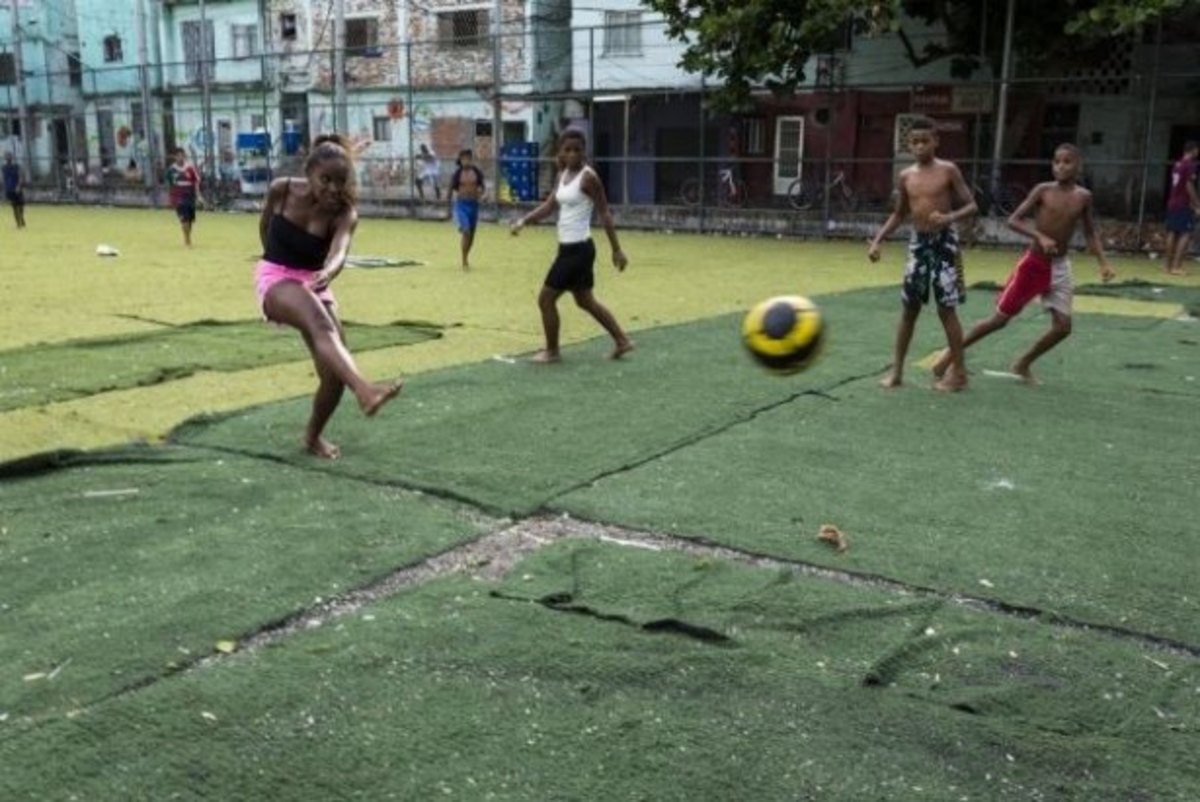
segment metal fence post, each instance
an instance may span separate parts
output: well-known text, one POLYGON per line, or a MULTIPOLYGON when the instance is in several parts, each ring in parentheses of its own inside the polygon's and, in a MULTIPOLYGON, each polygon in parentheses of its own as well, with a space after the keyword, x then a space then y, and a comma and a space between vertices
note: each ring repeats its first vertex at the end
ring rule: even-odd
POLYGON ((1156 103, 1162 39, 1162 23, 1160 18, 1157 27, 1155 45, 1155 50, 1150 87, 1150 94, 1146 122, 1146 128, 1142 154, 1141 186, 1138 205, 1135 247, 1140 248, 1144 242, 1142 234, 1145 216, 1145 210, 1150 157, 1149 153, 1151 145, 1156 103))

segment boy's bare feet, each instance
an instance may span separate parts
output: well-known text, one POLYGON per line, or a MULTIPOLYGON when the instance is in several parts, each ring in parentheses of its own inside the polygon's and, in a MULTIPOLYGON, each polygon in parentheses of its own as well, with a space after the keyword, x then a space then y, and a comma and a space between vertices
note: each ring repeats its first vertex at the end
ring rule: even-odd
POLYGON ((556 351, 541 350, 528 359, 529 361, 536 364, 551 364, 561 362, 560 352, 556 351))
POLYGON ((372 384, 365 398, 359 398, 360 409, 368 417, 374 416, 383 405, 399 394, 403 387, 403 380, 396 380, 395 382, 372 384))
POLYGON ((886 389, 894 389, 902 386, 902 376, 898 371, 892 370, 880 381, 880 386, 886 389))
POLYGON ((1029 385, 1036 385, 1040 383, 1033 375, 1028 365, 1017 362, 1012 365, 1010 369, 1011 373, 1023 382, 1029 385))
POLYGON ((628 339, 616 344, 613 350, 607 357, 612 360, 617 360, 635 349, 635 343, 628 339))
POLYGON ((340 448, 319 436, 318 437, 306 439, 305 444, 306 451, 322 459, 335 460, 340 457, 340 448))
POLYGON ((948 348, 942 350, 939 354, 937 359, 931 367, 931 372, 936 379, 943 378, 951 362, 950 350, 948 348))
POLYGON ((933 388, 940 392, 957 392, 966 389, 968 382, 967 377, 956 370, 954 371, 947 371, 943 377, 933 384, 933 388))

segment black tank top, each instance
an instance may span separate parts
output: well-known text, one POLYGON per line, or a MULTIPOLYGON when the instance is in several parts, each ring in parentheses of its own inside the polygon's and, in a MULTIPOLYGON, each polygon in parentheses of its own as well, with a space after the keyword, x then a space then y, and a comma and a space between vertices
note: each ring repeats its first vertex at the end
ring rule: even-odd
POLYGON ((297 269, 316 271, 323 267, 331 246, 333 237, 332 232, 327 237, 318 237, 285 217, 280 210, 272 215, 268 224, 267 241, 263 258, 267 261, 297 269))

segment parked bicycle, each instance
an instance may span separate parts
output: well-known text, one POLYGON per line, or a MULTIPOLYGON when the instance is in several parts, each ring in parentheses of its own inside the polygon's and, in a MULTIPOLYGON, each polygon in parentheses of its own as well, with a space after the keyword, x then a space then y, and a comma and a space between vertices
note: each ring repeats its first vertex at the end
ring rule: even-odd
MULTIPOLYGON (((734 177, 734 171, 730 168, 718 169, 716 185, 710 184, 705 187, 707 197, 711 200, 715 196, 716 204, 722 207, 740 207, 744 205, 746 198, 746 191, 745 182, 734 177)), ((702 197, 700 179, 692 178, 683 182, 680 192, 680 200, 685 206, 694 207, 700 205, 702 197)))
POLYGON ((831 208, 843 212, 853 212, 859 210, 860 200, 857 194, 847 181, 844 171, 839 170, 826 186, 818 182, 806 182, 801 178, 795 179, 788 187, 787 198, 790 205, 799 212, 822 206, 827 192, 829 196, 831 208))

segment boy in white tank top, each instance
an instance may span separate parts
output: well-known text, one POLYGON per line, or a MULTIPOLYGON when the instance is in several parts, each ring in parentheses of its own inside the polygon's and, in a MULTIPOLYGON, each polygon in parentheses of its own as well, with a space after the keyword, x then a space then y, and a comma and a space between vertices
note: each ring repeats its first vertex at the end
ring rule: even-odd
POLYGON ((592 213, 597 211, 611 245, 613 265, 622 272, 629 263, 620 246, 602 182, 584 159, 585 140, 581 131, 569 129, 561 135, 559 142, 560 172, 556 179, 555 189, 539 206, 512 224, 511 232, 515 237, 528 223, 537 221, 558 210, 557 230, 559 246, 556 258, 548 272, 538 298, 545 339, 545 348, 531 359, 539 364, 560 362, 558 298, 565 292, 571 292, 578 306, 588 312, 614 339, 614 347, 608 358, 619 359, 634 349, 634 345, 609 310, 593 295, 595 250, 590 234, 592 213))

